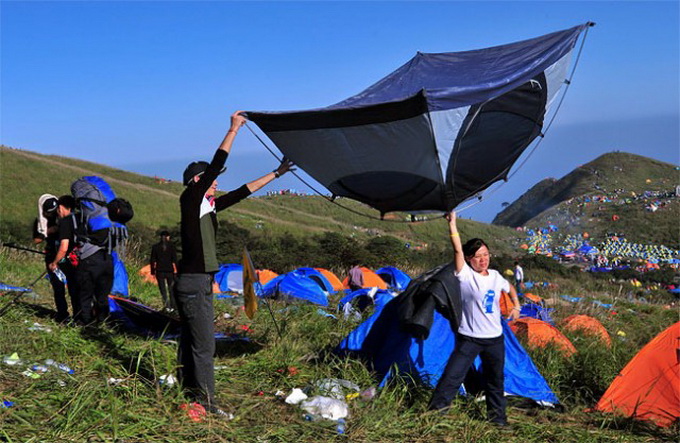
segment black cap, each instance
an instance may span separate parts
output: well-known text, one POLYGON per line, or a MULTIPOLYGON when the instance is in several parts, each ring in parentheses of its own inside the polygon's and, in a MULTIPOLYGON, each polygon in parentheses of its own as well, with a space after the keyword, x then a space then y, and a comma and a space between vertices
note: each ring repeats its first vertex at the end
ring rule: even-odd
MULTIPOLYGON (((195 176, 204 173, 208 167, 210 163, 203 161, 197 161, 189 164, 186 168, 183 174, 183 184, 186 186, 190 184, 195 176)), ((224 166, 219 173, 223 173, 226 169, 224 166)))
POLYGON ((42 205, 42 210, 44 215, 49 215, 53 214, 56 210, 58 206, 58 200, 55 198, 50 198, 46 200, 45 200, 42 205))

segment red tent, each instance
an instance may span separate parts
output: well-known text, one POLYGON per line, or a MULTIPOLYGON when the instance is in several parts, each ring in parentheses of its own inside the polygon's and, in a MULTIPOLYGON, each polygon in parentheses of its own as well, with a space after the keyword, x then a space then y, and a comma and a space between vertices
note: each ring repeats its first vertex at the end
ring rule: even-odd
POLYGON ((570 356, 577 352, 575 348, 568 338, 563 335, 560 331, 548 323, 534 318, 526 317, 509 322, 509 326, 517 336, 522 336, 527 337, 530 346, 539 347, 544 347, 549 344, 552 343, 566 355, 570 356))
POLYGON ((585 315, 572 315, 563 320, 562 326, 563 330, 567 330, 574 331, 579 330, 584 332, 585 334, 597 336, 609 347, 611 346, 611 339, 607 331, 601 323, 595 318, 585 315))

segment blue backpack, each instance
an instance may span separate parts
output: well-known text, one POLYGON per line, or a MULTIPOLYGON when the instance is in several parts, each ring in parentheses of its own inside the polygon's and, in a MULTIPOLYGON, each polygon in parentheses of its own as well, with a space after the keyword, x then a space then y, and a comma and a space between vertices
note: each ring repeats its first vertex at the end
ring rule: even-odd
POLYGON ((126 200, 117 198, 114 192, 105 180, 96 176, 85 176, 75 181, 71 187, 71 192, 76 201, 76 209, 74 218, 76 237, 76 243, 80 246, 81 258, 85 258, 95 252, 106 247, 109 253, 119 245, 123 246, 128 237, 127 229, 125 225, 134 215, 131 205, 126 200))

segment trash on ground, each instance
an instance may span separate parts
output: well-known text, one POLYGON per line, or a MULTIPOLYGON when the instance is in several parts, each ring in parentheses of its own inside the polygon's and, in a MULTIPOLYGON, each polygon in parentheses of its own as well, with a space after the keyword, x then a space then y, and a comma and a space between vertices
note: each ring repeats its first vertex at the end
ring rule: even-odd
POLYGON ((333 398, 321 396, 315 396, 307 401, 301 402, 300 407, 310 414, 320 416, 323 418, 336 421, 343 418, 348 417, 349 411, 347 404, 344 401, 333 398))
POLYGON ((358 393, 360 391, 360 387, 356 384, 347 380, 339 379, 332 379, 328 378, 319 380, 314 384, 321 394, 333 398, 340 400, 346 398, 343 389, 352 390, 358 393))
POLYGON ((180 405, 180 409, 187 411, 187 414, 190 419, 195 422, 202 422, 205 418, 207 414, 205 409, 202 405, 198 403, 193 402, 191 403, 185 403, 180 405))
POLYGON ((174 386, 177 381, 177 379, 171 374, 166 374, 168 375, 163 375, 159 377, 159 384, 163 386, 170 387, 174 386))
POLYGON ((51 359, 45 359, 45 364, 49 366, 53 366, 62 371, 68 374, 74 374, 75 371, 66 365, 62 363, 58 363, 51 359))
POLYGON ((37 331, 52 332, 52 329, 48 327, 35 322, 33 325, 28 328, 28 330, 33 331, 37 331))
POLYGON ((3 400, 3 401, 0 405, 1 408, 10 408, 14 406, 14 403, 10 401, 6 400, 3 400))
POLYGON ((18 353, 17 354, 16 352, 11 355, 3 358, 3 362, 8 365, 13 366, 23 363, 23 361, 19 358, 18 353))
POLYGON ((292 391, 285 400, 286 403, 295 405, 308 398, 308 397, 302 390, 298 388, 294 388, 292 391))

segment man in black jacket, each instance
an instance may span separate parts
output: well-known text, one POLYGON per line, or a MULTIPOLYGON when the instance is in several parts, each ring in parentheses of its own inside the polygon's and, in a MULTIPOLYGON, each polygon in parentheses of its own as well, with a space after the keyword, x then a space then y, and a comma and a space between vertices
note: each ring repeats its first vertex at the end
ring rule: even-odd
POLYGON ((174 301, 173 287, 177 270, 177 257, 175 248, 170 239, 170 235, 168 231, 162 231, 160 234, 160 242, 152 246, 150 261, 150 270, 152 275, 156 277, 164 305, 164 309, 169 312, 175 312, 174 301))
POLYGON ((238 111, 231 115, 231 125, 211 162, 194 162, 188 165, 183 174, 185 189, 180 197, 182 258, 179 263, 179 274, 175 290, 175 297, 182 325, 178 354, 179 363, 178 378, 191 397, 205 407, 207 411, 225 417, 229 415, 215 405, 214 367, 213 360, 215 350, 214 327, 214 314, 212 288, 213 277, 219 268, 216 253, 217 212, 223 210, 247 197, 291 169, 292 163, 284 159, 274 171, 239 188, 216 198, 217 176, 226 169, 224 165, 237 133, 246 120, 238 111))

